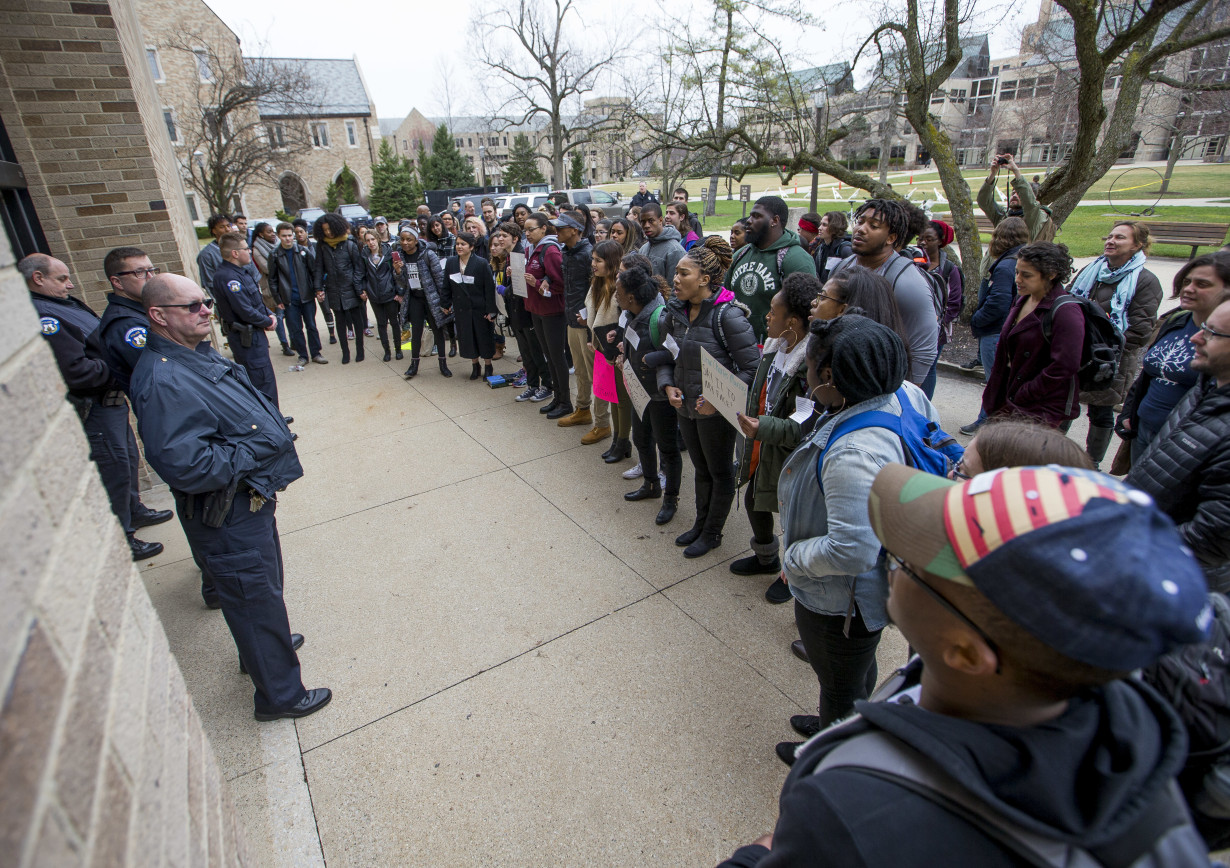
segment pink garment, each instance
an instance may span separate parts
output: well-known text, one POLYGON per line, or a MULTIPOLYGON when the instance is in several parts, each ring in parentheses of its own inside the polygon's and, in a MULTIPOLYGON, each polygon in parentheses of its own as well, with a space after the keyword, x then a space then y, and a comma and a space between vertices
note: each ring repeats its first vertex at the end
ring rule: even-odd
POLYGON ((618 404, 618 399, 614 369, 602 353, 596 353, 595 358, 592 382, 592 391, 594 397, 612 404, 618 404))
POLYGON ((723 286, 714 298, 715 305, 731 301, 736 298, 735 294, 730 290, 723 286))

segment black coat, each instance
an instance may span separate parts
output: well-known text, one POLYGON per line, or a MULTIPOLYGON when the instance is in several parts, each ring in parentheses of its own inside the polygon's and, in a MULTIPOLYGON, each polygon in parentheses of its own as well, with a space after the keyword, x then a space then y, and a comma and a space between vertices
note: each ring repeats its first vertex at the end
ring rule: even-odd
POLYGON ((279 245, 271 252, 268 261, 268 280, 271 293, 285 305, 289 306, 292 302, 291 297, 290 268, 293 268, 301 303, 315 300, 315 296, 320 287, 316 281, 315 266, 315 255, 311 249, 296 244, 290 251, 279 245))
POLYGON ((1141 458, 1126 477, 1126 482, 1151 495, 1159 508, 1174 520, 1185 544, 1191 549, 1209 577, 1211 589, 1226 592, 1226 587, 1217 584, 1230 578, 1230 384, 1218 387, 1206 376, 1188 392, 1171 413, 1141 458))
POLYGON ((323 289, 329 307, 335 311, 349 310, 364 305, 360 295, 364 291, 366 272, 363 254, 356 242, 349 238, 334 247, 324 242, 317 245, 315 263, 315 279, 318 288, 323 289))
POLYGON ((494 315, 498 313, 494 280, 488 260, 471 254, 463 273, 458 256, 449 257, 445 264, 442 306, 454 312, 459 354, 466 358, 491 358, 494 352, 494 336, 492 323, 485 318, 487 314, 494 315))
POLYGON ((381 259, 379 264, 373 264, 371 260, 370 251, 364 253, 365 283, 369 301, 374 304, 383 304, 394 301, 396 296, 400 294, 400 290, 395 281, 391 253, 387 245, 381 244, 381 259))
POLYGON ((593 245, 582 237, 572 248, 562 247, 562 271, 564 279, 565 311, 565 320, 570 328, 585 328, 576 322, 577 315, 584 306, 589 292, 592 276, 592 257, 593 245))
MULTIPOLYGON (((688 418, 699 418, 695 400, 702 395, 701 350, 706 350, 719 362, 750 386, 756 373, 760 357, 759 345, 745 308, 735 300, 717 303, 711 298, 701 302, 701 310, 694 322, 689 319, 688 305, 676 299, 669 300, 660 322, 659 334, 662 340, 671 334, 679 347, 679 354, 673 365, 659 365, 657 383, 660 389, 672 384, 683 390, 684 402, 678 413, 688 418), (719 324, 723 331, 724 345, 717 332, 719 324)), ((659 350, 645 362, 653 365, 666 350, 659 350)))

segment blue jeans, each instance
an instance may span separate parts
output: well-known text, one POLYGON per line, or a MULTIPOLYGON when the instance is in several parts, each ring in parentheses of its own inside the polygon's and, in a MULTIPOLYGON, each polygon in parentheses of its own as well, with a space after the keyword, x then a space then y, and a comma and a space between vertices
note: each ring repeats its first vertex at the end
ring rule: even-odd
MULTIPOLYGON (((988 380, 993 366, 1000 335, 997 333, 992 335, 979 338, 979 344, 978 348, 979 358, 983 366, 984 375, 988 380)), ((978 416, 974 424, 979 426, 987 417, 985 411, 980 408, 978 416)))
POLYGON ((920 385, 920 387, 929 400, 933 397, 937 382, 938 356, 937 359, 932 365, 928 373, 920 385))

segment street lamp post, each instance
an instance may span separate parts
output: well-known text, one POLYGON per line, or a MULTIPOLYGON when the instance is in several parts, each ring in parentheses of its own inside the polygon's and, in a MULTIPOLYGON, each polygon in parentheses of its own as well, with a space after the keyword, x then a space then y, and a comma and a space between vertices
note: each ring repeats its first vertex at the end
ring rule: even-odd
POLYGON ((487 178, 485 168, 485 146, 480 143, 478 150, 479 150, 480 162, 480 173, 482 186, 485 188, 487 185, 487 178))

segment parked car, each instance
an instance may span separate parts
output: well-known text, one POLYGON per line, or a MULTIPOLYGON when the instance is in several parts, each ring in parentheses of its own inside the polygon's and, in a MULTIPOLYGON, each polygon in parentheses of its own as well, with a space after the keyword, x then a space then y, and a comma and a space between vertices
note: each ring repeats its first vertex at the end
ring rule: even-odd
POLYGON ((519 194, 507 194, 495 197, 497 213, 504 219, 510 219, 514 208, 519 204, 525 204, 531 211, 535 211, 548 200, 549 196, 545 193, 532 194, 521 193, 519 194))
POLYGON ((320 208, 312 207, 300 209, 295 214, 296 218, 300 218, 305 220, 309 223, 309 228, 314 225, 315 221, 326 212, 320 208))
POLYGON ((553 191, 548 195, 557 205, 567 203, 575 205, 591 205, 605 209, 616 207, 619 201, 618 195, 614 195, 604 190, 598 189, 570 189, 553 191))
POLYGON ((367 209, 361 205, 357 204, 344 204, 339 206, 338 213, 346 219, 350 224, 353 232, 357 232, 358 228, 363 227, 374 227, 374 219, 367 209))

